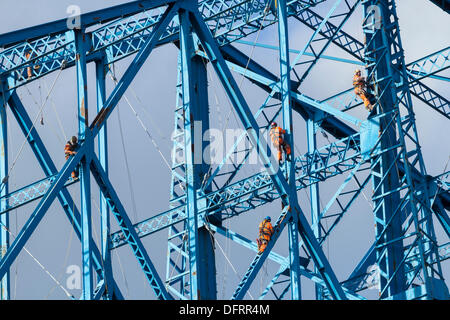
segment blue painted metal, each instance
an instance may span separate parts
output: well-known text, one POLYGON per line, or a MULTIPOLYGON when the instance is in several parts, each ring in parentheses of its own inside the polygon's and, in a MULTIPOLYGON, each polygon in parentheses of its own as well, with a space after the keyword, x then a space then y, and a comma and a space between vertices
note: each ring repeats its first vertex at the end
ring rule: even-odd
MULTIPOLYGON (((57 176, 57 170, 31 121, 15 91, 11 96, 9 103, 11 110, 28 141, 38 161, 48 178, 43 179, 37 183, 21 189, 18 193, 14 193, 8 197, 5 197, 7 202, 10 198, 13 206, 9 206, 9 210, 15 208, 35 199, 42 198, 50 188, 57 176)), ((73 226, 78 237, 81 237, 80 213, 74 204, 67 190, 62 189, 58 195, 58 199, 69 220, 70 224, 73 226)), ((102 278, 101 271, 101 259, 98 250, 94 244, 92 245, 94 256, 95 269, 100 279, 102 278)), ((121 296, 120 291, 113 280, 116 296, 121 296)), ((73 179, 68 179, 64 186, 67 186, 73 183, 73 179)))
POLYGON ((120 228, 138 261, 151 287, 157 298, 167 300, 172 299, 172 297, 165 289, 163 283, 156 270, 142 243, 136 233, 119 199, 101 166, 101 165, 95 154, 92 158, 90 165, 90 169, 100 189, 108 203, 111 212, 115 217, 120 228))
MULTIPOLYGON (((311 44, 315 41, 317 40, 316 37, 321 31, 324 26, 327 22, 327 21, 332 15, 341 2, 341 0, 336 0, 328 12, 326 16, 316 27, 313 33, 306 43, 303 48, 293 61, 291 68, 298 64, 303 55, 309 47, 310 48, 312 49, 311 44)), ((302 79, 299 79, 300 83, 299 84, 301 83, 302 79)))
MULTIPOLYGON (((230 214, 223 215, 222 219, 230 218, 253 209, 258 206, 265 204, 279 198, 279 194, 274 191, 274 185, 266 172, 254 175, 242 180, 229 185, 225 188, 212 192, 199 198, 199 202, 205 201, 207 206, 200 209, 200 217, 207 212, 211 215, 218 213, 226 209, 232 210, 230 214)), ((296 172, 297 190, 308 187, 312 183, 320 181, 324 181, 354 168, 359 159, 359 153, 355 151, 349 146, 355 142, 355 137, 351 137, 339 142, 334 142, 331 144, 318 149, 312 154, 307 154, 296 158, 296 172), (316 177, 311 181, 310 176, 316 177)), ((143 237, 159 231, 186 219, 186 215, 184 205, 179 206, 135 224, 136 231, 140 237, 143 237)), ((119 232, 116 232, 111 235, 112 246, 116 248, 124 244, 125 237, 119 232)), ((182 196, 177 200, 183 200, 182 196)))
POLYGON ((323 40, 321 41, 316 41, 308 43, 308 46, 314 54, 314 58, 311 62, 307 62, 307 69, 303 73, 300 79, 298 79, 299 83, 297 88, 302 84, 316 64, 322 56, 329 46, 337 36, 340 31, 344 25, 348 20, 361 2, 360 0, 355 0, 353 1, 345 1, 344 12, 340 12, 339 14, 331 15, 334 11, 339 5, 341 1, 337 1, 331 9, 328 15, 321 23, 316 29, 316 33, 317 32, 327 33, 327 36, 318 40, 323 40), (333 20, 340 19, 338 26, 334 29, 331 24, 327 24, 333 17, 333 20), (323 28, 325 24, 327 28, 325 29, 323 28), (319 45, 315 45, 318 43, 319 42, 319 45))
POLYGON ((408 73, 410 74, 417 80, 430 76, 447 69, 450 67, 450 46, 445 48, 428 55, 424 57, 407 64, 408 73))
MULTIPOLYGON (((449 64, 448 55, 448 47, 443 49, 410 63, 406 66, 409 74, 412 93, 413 94, 439 112, 447 114, 448 100, 423 84, 420 80, 420 76, 429 77, 448 68, 449 64)), ((328 21, 324 31, 319 34, 326 40, 329 46, 330 40, 332 43, 360 61, 364 64, 364 44, 345 32, 337 26, 328 21)), ((338 95, 326 99, 322 101, 332 105, 336 104, 345 110, 361 105, 360 100, 355 98, 352 88, 338 95)), ((311 9, 307 9, 300 15, 295 18, 314 30, 325 20, 311 9)), ((349 14, 352 14, 350 9, 349 14)))
MULTIPOLYGON (((4 94, 0 94, 0 99, 2 99, 0 110, 0 121, 1 125, 0 132, 0 172, 1 186, 0 195, 3 197, 9 194, 8 169, 8 146, 7 123, 7 116, 6 112, 7 104, 7 100, 4 94)), ((0 216, 0 256, 2 259, 8 248, 10 240, 9 230, 9 212, 0 216)), ((8 300, 10 297, 10 277, 9 272, 2 277, 0 277, 0 300, 8 300)), ((2 211, 7 210, 9 203, 8 201, 0 201, 0 208, 2 211)))
MULTIPOLYGON (((311 9, 321 1, 281 1, 268 7, 261 1, 212 0, 196 3, 188 1, 138 1, 82 15, 82 30, 70 31, 59 21, 0 36, 0 43, 10 47, 0 52, 0 76, 4 84, 2 92, 47 177, 18 190, 0 194, 0 215, 3 220, 14 208, 41 199, 25 226, 0 263, 0 277, 8 273, 9 268, 54 199, 58 198, 82 242, 85 285, 82 298, 123 298, 112 276, 110 250, 129 242, 157 298, 171 299, 139 238, 170 227, 166 288, 178 299, 216 299, 215 262, 209 230, 222 233, 220 222, 279 199, 285 207, 277 223, 277 233, 287 224, 289 228, 289 258, 278 259, 271 250, 278 234, 263 255, 257 255, 234 294, 234 298, 243 298, 266 258, 280 262, 280 268, 260 298, 280 282, 283 291, 275 297, 282 299, 290 290, 294 299, 300 298, 300 275, 315 282, 322 298, 361 299, 357 292, 366 289, 367 266, 377 263, 382 271, 380 296, 384 299, 425 298, 446 298, 448 294, 442 275, 441 262, 448 258, 448 246, 437 246, 431 218, 433 213, 449 235, 450 194, 445 177, 427 177, 415 128, 411 94, 448 118, 448 100, 421 81, 425 77, 445 79, 440 73, 448 68, 449 47, 406 65, 404 61, 394 3, 390 0, 338 1, 324 19, 311 9), (181 151, 186 158, 181 161, 173 157, 171 197, 171 209, 132 226, 107 177, 106 121, 154 47, 171 42, 180 45, 183 59, 177 91, 176 124, 174 151, 181 151), (214 67, 233 105, 249 134, 245 137, 261 150, 265 151, 266 141, 255 132, 281 115, 293 147, 292 110, 300 114, 308 125, 308 154, 296 158, 293 163, 278 170, 266 152, 258 154, 267 170, 236 182, 237 177, 252 149, 245 151, 244 161, 233 163, 235 169, 224 173, 220 164, 214 168, 193 162, 195 154, 190 147, 198 134, 192 124, 197 119, 207 123, 207 94, 197 98, 195 88, 207 92, 205 57, 214 67), (83 157, 69 160, 61 171, 57 170, 13 89, 54 71, 77 66, 81 148, 83 157), (374 184, 374 213, 378 227, 375 243, 347 280, 339 284, 321 248, 371 178, 364 174, 370 162, 374 184), (376 85, 375 91, 379 115, 366 121, 354 117, 345 112, 360 105, 350 89, 319 102, 294 89, 302 83, 320 58, 367 65, 371 81, 376 85), (278 22, 280 45, 280 78, 228 44, 270 26, 278 22), (312 56, 303 74, 294 81, 289 79, 289 55, 287 18, 292 16, 314 30, 314 35, 297 57, 312 56), (368 41, 364 45, 343 31, 343 26, 359 3, 381 5, 385 21, 393 22, 381 31, 370 31, 370 23, 364 26, 368 41), (90 203, 89 168, 101 189, 102 253, 98 251, 90 236, 90 203), (251 113, 228 68, 242 74, 269 94, 255 116, 251 113), (133 54, 138 54, 107 100, 105 93, 106 65, 133 54), (87 98, 86 64, 96 61, 98 115, 90 125, 87 119, 87 98), (319 183, 345 172, 350 173, 320 213, 319 183), (68 178, 71 170, 81 162, 81 216, 65 188, 75 182, 68 178), (296 198, 296 191, 310 187, 313 223, 310 229, 296 198), (324 52, 333 43, 359 61, 325 56, 324 52), (317 146, 314 136, 318 128, 339 139, 321 148, 317 146), (122 228, 108 239, 109 227, 107 203, 122 228), (298 234, 305 247, 310 260, 298 257, 298 234), (340 3, 344 5, 344 14, 332 15, 333 10, 340 3), (99 160, 95 154, 92 143, 98 137, 99 160), (90 268, 96 269, 98 283, 94 285, 90 268), (312 259, 317 272, 304 269, 312 259), (334 203, 340 204, 338 213, 330 212, 334 203), (184 7, 181 20, 177 18, 178 6, 184 7), (84 34, 85 26, 94 27, 92 32, 84 34), (399 134, 398 142, 389 140, 395 133, 399 134), (181 263, 173 261, 176 254, 181 254, 181 263), (351 179, 357 186, 348 192, 351 179), (380 53, 388 48, 392 49, 390 55, 380 53), (278 280, 287 275, 287 282, 278 280), (396 224, 392 234, 390 224, 396 224)), ((229 231, 235 240, 254 251, 256 245, 229 231)), ((224 161, 235 151, 236 143, 224 161)))
MULTIPOLYGON (((294 159, 294 139, 290 87, 291 82, 290 77, 289 40, 288 34, 287 11, 286 0, 279 0, 277 10, 279 20, 278 27, 278 34, 280 50, 279 52, 280 66, 280 92, 283 126, 286 132, 284 138, 291 148, 291 158, 294 159)), ((298 216, 294 213, 288 223, 289 255, 289 262, 291 294, 292 300, 301 300, 301 288, 299 268, 300 264, 299 261, 298 216)), ((298 202, 295 184, 295 171, 294 164, 285 159, 284 166, 286 176, 290 189, 290 201, 298 202)))
MULTIPOLYGON (((383 132, 380 137, 382 149, 391 148, 372 160, 372 172, 374 188, 373 200, 376 229, 376 247, 377 263, 380 270, 380 298, 399 295, 413 285, 420 271, 427 293, 427 298, 441 296, 441 292, 433 291, 432 281, 443 281, 440 263, 437 263, 437 268, 428 268, 427 261, 433 256, 437 256, 437 249, 433 240, 435 236, 431 219, 430 203, 424 177, 426 172, 418 141, 409 89, 407 72, 402 49, 394 1, 364 1, 365 14, 364 29, 366 36, 366 59, 369 73, 368 78, 377 95, 377 112, 382 115, 380 123, 383 132), (410 275, 400 271, 408 257, 415 249, 419 254, 414 274, 410 275), (422 181, 413 186, 411 167, 416 167, 422 175, 422 181), (404 162, 404 176, 400 178, 399 165, 400 157, 404 162), (407 224, 402 214, 410 208, 410 219, 407 224), (375 21, 374 7, 379 14, 375 21), (424 189, 416 192, 421 184, 424 189), (425 232, 426 237, 422 237, 421 232, 425 232), (378 22, 386 27, 379 27, 378 22)), ((430 75, 434 71, 434 67, 426 67, 424 63, 427 59, 413 63, 412 70, 418 66, 430 75)))
MULTIPOLYGON (((328 60, 334 61, 351 64, 359 66, 365 65, 362 62, 355 60, 348 59, 335 56, 325 55, 322 54, 320 57, 323 59, 328 60)), ((259 43, 255 43, 247 41, 241 40, 237 40, 233 43, 243 44, 251 46, 269 49, 278 51, 279 47, 277 46, 259 43)), ((313 53, 308 51, 304 51, 302 55, 310 57, 314 57, 317 56, 313 53)), ((290 54, 291 53, 300 54, 301 52, 300 50, 292 49, 293 48, 289 49, 290 54)))
MULTIPOLYGON (((185 232, 186 228, 185 211, 185 187, 186 181, 185 176, 184 135, 184 115, 181 68, 181 58, 179 54, 178 59, 176 95, 176 100, 174 114, 174 128, 172 136, 173 145, 172 148, 172 175, 171 180, 169 206, 175 209, 168 212, 167 219, 174 223, 169 227, 166 272, 166 280, 167 290, 177 297, 183 299, 188 293, 189 274, 186 273, 187 250, 185 232), (181 215, 183 219, 179 219, 181 215)), ((137 230, 138 235, 140 236, 138 229, 137 230)))
POLYGON ((15 259, 43 217, 45 213, 62 187, 85 153, 84 144, 79 149, 76 155, 70 157, 61 170, 45 195, 41 200, 21 230, 17 235, 15 239, 0 262, 0 279, 4 276, 15 259))
MULTIPOLYGON (((76 25, 77 29, 85 29, 93 25, 101 24, 120 18, 124 18, 149 9, 170 3, 171 1, 160 0, 156 1, 152 0, 141 0, 137 1, 132 1, 128 3, 115 6, 79 15, 79 25, 76 25)), ((20 30, 1 35, 0 36, 0 47, 8 47, 17 43, 33 40, 33 39, 64 32, 71 30, 70 25, 67 18, 20 30)))
MULTIPOLYGON (((313 176, 311 176, 310 195, 310 201, 311 219, 312 229, 316 238, 320 239, 322 232, 320 225, 320 208, 319 187, 318 180, 315 182, 313 182, 313 176)), ((313 154, 317 147, 316 137, 317 127, 315 121, 312 119, 308 119, 306 124, 307 134, 307 141, 308 153, 313 154)), ((322 300, 322 287, 316 284, 315 289, 315 296, 317 300, 322 300)), ((315 169, 315 165, 312 168, 313 171, 315 169)), ((317 267, 315 267, 315 272, 317 272, 317 267)))
MULTIPOLYGON (((14 91, 10 96, 9 104, 10 108, 36 157, 37 160, 44 172, 48 177, 39 181, 36 183, 23 188, 3 198, 2 201, 9 201, 9 206, 8 211, 34 200, 42 198, 50 188, 55 180, 58 176, 58 172, 34 126, 19 98, 14 91)), ((70 195, 66 189, 61 189, 57 197, 71 225, 74 227, 76 235, 81 239, 81 218, 77 208, 74 204, 70 195)), ((93 251, 94 257, 95 270, 99 278, 102 279, 102 266, 100 253, 95 244, 91 245, 93 251)), ((121 293, 113 279, 114 295, 120 299, 121 293)), ((73 179, 68 179, 64 186, 67 186, 73 183, 73 179)))
POLYGON ((74 30, 74 35, 76 51, 77 90, 78 94, 78 114, 79 140, 84 142, 86 153, 82 159, 79 168, 80 190, 81 198, 80 202, 81 216, 81 234, 82 266, 82 299, 86 300, 90 300, 94 297, 93 276, 91 272, 92 255, 90 245, 92 241, 91 200, 90 173, 89 166, 93 143, 90 133, 88 115, 87 76, 85 51, 86 41, 85 30, 74 30))
POLYGON ((192 28, 189 17, 189 12, 181 8, 178 15, 180 26, 180 44, 182 87, 182 93, 184 116, 184 155, 185 159, 186 195, 187 228, 186 230, 189 259, 188 258, 190 281, 190 299, 197 300, 201 298, 199 264, 200 266, 200 243, 197 220, 198 220, 198 209, 197 190, 200 184, 198 175, 195 169, 198 159, 198 155, 202 160, 202 146, 197 143, 198 140, 197 135, 203 132, 196 129, 197 125, 194 109, 199 106, 197 81, 198 74, 192 70, 192 64, 191 60, 194 55, 194 42, 192 32, 192 28))
POLYGON ((166 10, 156 25, 150 37, 146 40, 144 45, 125 72, 122 77, 105 103, 102 109, 100 110, 90 126, 92 133, 92 137, 96 136, 102 127, 124 93, 134 78, 141 67, 152 51, 164 30, 176 14, 177 5, 171 5, 166 10))
POLYGON ((448 0, 429 0, 433 3, 439 7, 443 10, 448 13, 450 13, 450 1, 448 0))
MULTIPOLYGON (((99 208, 101 219, 101 228, 100 232, 101 236, 101 247, 103 271, 103 279, 105 279, 102 286, 103 290, 104 290, 100 296, 104 295, 106 299, 111 299, 114 292, 112 285, 112 279, 113 275, 112 270, 112 266, 110 250, 110 243, 109 239, 110 235, 110 215, 106 200, 103 194, 100 194, 99 204, 99 208)), ((106 97, 105 77, 108 72, 106 62, 106 58, 96 61, 96 77, 97 111, 100 111, 103 107, 106 97)), ((98 134, 98 157, 101 165, 106 174, 108 174, 108 149, 107 128, 107 124, 105 124, 98 134)))
MULTIPOLYGON (((223 236, 228 238, 234 242, 245 247, 246 248, 255 252, 256 254, 258 251, 257 244, 237 233, 232 230, 212 224, 207 224, 209 229, 223 236)), ((267 258, 276 263, 280 265, 280 270, 277 274, 272 281, 276 281, 276 277, 281 274, 289 276, 289 257, 285 257, 271 250, 268 254, 267 258)), ((308 259, 300 257, 300 272, 302 276, 312 281, 321 287, 326 288, 326 284, 321 278, 319 274, 311 271, 307 269, 308 259)), ((353 300, 363 300, 364 298, 345 288, 343 288, 346 294, 348 299, 353 300)), ((264 291, 258 299, 263 299, 266 293, 264 291)))
MULTIPOLYGON (((298 214, 300 227, 299 232, 305 243, 305 245, 313 258, 314 262, 318 265, 322 275, 330 291, 335 299, 345 299, 345 295, 342 290, 330 266, 312 233, 302 211, 293 197, 285 180, 280 171, 274 171, 273 160, 267 154, 267 144, 262 137, 258 137, 256 130, 257 127, 256 122, 234 80, 219 50, 207 28, 197 13, 193 12, 195 18, 192 23, 202 44, 206 51, 210 60, 214 67, 243 125, 249 132, 249 137, 253 146, 258 148, 259 152, 258 155, 262 163, 265 167, 281 197, 284 206, 293 210, 294 214, 298 214)), ((252 264, 249 269, 251 277, 246 278, 244 283, 239 286, 239 289, 234 296, 236 298, 242 297, 255 275, 251 270, 257 271, 260 259, 255 259, 255 263, 252 264)))
MULTIPOLYGON (((0 68, 5 76, 9 73, 12 77, 13 83, 8 86, 10 90, 61 68, 73 66, 75 62, 75 52, 72 39, 64 33, 67 29, 66 22, 61 20, 58 24, 64 22, 63 27, 51 26, 57 34, 39 37, 7 49, 0 54, 0 68), (26 70, 30 65, 37 66, 29 79, 26 70), (26 54, 31 52, 31 56, 26 54)), ((119 19, 99 28, 91 33, 91 49, 87 54, 87 61, 92 61, 102 56, 99 52, 103 50, 111 50, 112 63, 141 50, 165 11, 163 4, 170 4, 176 1, 148 2, 147 7, 152 9, 144 12, 144 5, 139 11, 143 12, 130 17, 119 19)), ((213 32, 220 45, 224 45, 235 40, 245 37, 277 22, 277 16, 271 13, 264 13, 265 3, 258 0, 253 2, 249 7, 248 1, 222 0, 199 2, 199 10, 213 32), (247 19, 251 14, 252 20, 247 19)), ((289 15, 294 15, 325 0, 296 0, 288 2, 289 8, 289 15)), ((178 40, 179 26, 175 18, 164 32, 158 45, 178 40)), ((120 12, 114 10, 105 14, 105 19, 109 19, 120 12)), ((124 10, 129 14, 135 12, 133 7, 124 10)), ((2 35, 5 39, 16 36, 9 34, 2 35)))
MULTIPOLYGON (((266 248, 262 253, 258 253, 255 257, 251 262, 249 267, 246 273, 242 278, 237 288, 233 294, 232 299, 234 300, 238 299, 242 299, 249 287, 252 281, 258 272, 281 233, 283 229, 291 218, 292 213, 290 211, 290 207, 286 206, 281 213, 274 225, 274 233, 271 238, 271 239, 266 248)), ((291 257, 289 260, 291 264, 291 257)))

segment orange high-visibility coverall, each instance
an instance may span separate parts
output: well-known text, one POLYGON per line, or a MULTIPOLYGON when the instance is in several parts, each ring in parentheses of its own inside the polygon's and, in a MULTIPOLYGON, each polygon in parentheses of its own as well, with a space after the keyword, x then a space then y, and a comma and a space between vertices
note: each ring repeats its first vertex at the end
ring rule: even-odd
MULTIPOLYGON (((65 158, 67 161, 69 157, 76 154, 76 149, 78 146, 78 144, 72 144, 71 140, 70 142, 69 140, 65 145, 64 149, 65 153, 65 158)), ((74 170, 71 174, 72 178, 75 179, 78 177, 78 170, 74 170)))
MULTIPOLYGON (((33 75, 32 68, 31 66, 30 66, 28 67, 27 68, 27 74, 29 80, 33 75)), ((26 59, 29 59, 31 55, 30 52, 26 52, 25 55, 26 59)), ((34 65, 33 69, 38 70, 39 68, 39 66, 38 65, 34 65)))
POLYGON ((364 105, 367 110, 372 111, 373 107, 371 103, 370 104, 369 96, 366 89, 366 82, 364 77, 359 76, 355 74, 353 78, 353 82, 354 90, 355 94, 360 97, 363 101, 364 105))
POLYGON ((286 160, 291 153, 291 149, 288 143, 284 140, 283 136, 286 132, 285 130, 279 127, 274 127, 276 128, 271 128, 270 132, 270 136, 273 144, 276 148, 278 152, 277 155, 278 161, 281 162, 282 158, 282 149, 283 149, 286 155, 286 160))
POLYGON ((269 221, 265 220, 264 220, 260 223, 259 228, 259 239, 257 239, 259 253, 261 253, 264 251, 274 232, 273 226, 272 225, 269 221))

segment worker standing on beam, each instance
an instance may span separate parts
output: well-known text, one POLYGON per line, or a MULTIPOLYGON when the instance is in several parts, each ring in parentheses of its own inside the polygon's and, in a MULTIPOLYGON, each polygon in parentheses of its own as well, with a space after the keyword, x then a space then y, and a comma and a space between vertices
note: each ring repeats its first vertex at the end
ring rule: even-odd
POLYGON ((260 223, 259 228, 259 238, 257 239, 258 249, 258 254, 263 253, 274 232, 273 225, 272 227, 270 215, 268 216, 260 223))
MULTIPOLYGON (((76 150, 78 149, 79 143, 78 145, 78 140, 76 136, 72 136, 71 140, 69 140, 66 144, 64 148, 65 154, 65 159, 68 160, 70 156, 72 156, 76 154, 76 150)), ((79 172, 78 171, 78 167, 76 167, 76 168, 71 174, 73 180, 78 179, 79 172)))
POLYGON ((277 156, 279 164, 281 164, 282 160, 282 151, 284 151, 285 155, 286 161, 291 161, 290 157, 291 153, 291 149, 289 145, 284 139, 284 134, 286 134, 286 131, 280 127, 278 127, 276 122, 272 122, 271 126, 270 135, 272 142, 274 146, 277 150, 277 156))
MULTIPOLYGON (((39 69, 39 65, 33 63, 25 69, 27 69, 27 72, 28 80, 31 79, 34 74, 33 69, 37 71, 39 69), (30 66, 32 65, 33 67, 30 66)), ((28 61, 29 60, 36 55, 34 53, 32 56, 32 51, 30 50, 25 53, 25 57, 28 61)))
POLYGON ((370 95, 367 89, 367 82, 365 78, 361 76, 361 70, 357 69, 355 72, 353 79, 353 85, 355 94, 363 100, 364 105, 367 110, 371 112, 373 110, 373 106, 371 102, 370 101, 370 95))

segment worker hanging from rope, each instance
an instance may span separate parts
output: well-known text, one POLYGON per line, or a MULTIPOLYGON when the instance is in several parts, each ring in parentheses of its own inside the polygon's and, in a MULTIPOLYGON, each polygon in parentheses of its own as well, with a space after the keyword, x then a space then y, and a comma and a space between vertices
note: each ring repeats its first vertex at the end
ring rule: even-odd
MULTIPOLYGON (((78 140, 76 136, 72 136, 71 139, 66 144, 64 148, 65 154, 65 159, 68 160, 70 156, 72 156, 76 154, 76 150, 78 149, 79 143, 78 145, 78 140)), ((71 174, 73 180, 78 179, 79 172, 78 167, 78 165, 72 173, 71 174)))
POLYGON ((272 142, 274 146, 277 150, 277 158, 280 165, 282 161, 282 151, 284 151, 286 161, 291 161, 291 149, 288 143, 284 140, 284 136, 287 132, 285 130, 279 127, 278 127, 276 122, 272 122, 271 126, 270 135, 272 142))
POLYGON ((263 252, 267 246, 274 232, 273 225, 272 227, 270 215, 268 216, 260 223, 259 228, 259 238, 257 239, 258 251, 259 254, 263 252))
POLYGON ((365 78, 361 76, 361 70, 357 69, 355 72, 353 79, 353 83, 354 91, 357 96, 362 99, 363 102, 366 109, 371 112, 373 110, 373 106, 370 100, 371 96, 367 89, 367 82, 365 78))

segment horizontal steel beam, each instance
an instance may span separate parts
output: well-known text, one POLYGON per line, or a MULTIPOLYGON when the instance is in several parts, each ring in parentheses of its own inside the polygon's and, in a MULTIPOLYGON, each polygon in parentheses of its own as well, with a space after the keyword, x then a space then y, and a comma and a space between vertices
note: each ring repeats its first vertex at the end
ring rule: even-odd
MULTIPOLYGON (((94 25, 103 24, 120 18, 122 19, 136 14, 145 11, 164 5, 175 2, 177 0, 140 0, 105 8, 77 16, 77 28, 85 29, 94 25)), ((72 29, 73 24, 68 23, 69 17, 35 26, 14 31, 3 34, 0 35, 0 48, 10 47, 11 46, 23 42, 30 42, 36 39, 63 33, 72 29)))
MULTIPOLYGON (((8 87, 12 89, 35 80, 44 75, 59 69, 73 67, 75 59, 75 52, 72 39, 69 32, 39 38, 28 42, 24 42, 0 52, 0 77, 12 77, 14 83, 8 87), (32 73, 31 77, 27 77, 29 69, 32 73)), ((91 43, 86 54, 87 62, 97 60, 106 55, 110 64, 139 51, 164 11, 162 5, 170 2, 158 2, 145 11, 142 9, 140 14, 115 21, 99 28, 87 34, 91 43)), ((265 10, 266 3, 259 0, 214 0, 199 2, 199 10, 217 42, 222 45, 235 41, 277 22, 277 16, 265 10)), ((158 46, 178 41, 179 24, 178 19, 174 19, 160 39, 158 46)), ((294 0, 288 2, 289 10, 289 15, 294 15, 309 7, 325 0, 294 0)))

